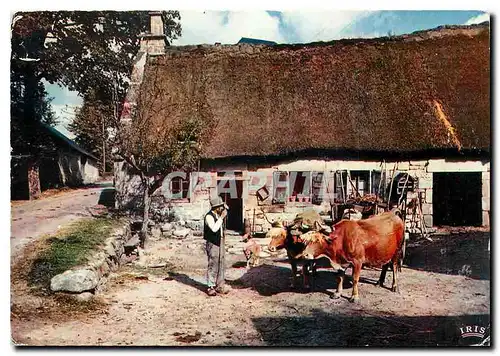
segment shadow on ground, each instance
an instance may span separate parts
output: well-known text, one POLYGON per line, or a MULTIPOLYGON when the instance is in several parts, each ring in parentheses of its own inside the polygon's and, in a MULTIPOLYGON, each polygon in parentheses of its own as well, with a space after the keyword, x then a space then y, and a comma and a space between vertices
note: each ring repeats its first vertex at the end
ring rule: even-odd
MULTIPOLYGON (((303 282, 302 278, 298 277, 297 280, 296 288, 291 288, 291 269, 287 267, 265 264, 249 269, 244 275, 237 279, 226 282, 236 289, 241 289, 250 288, 256 291, 263 296, 270 296, 285 292, 290 292, 309 293, 311 290, 302 288, 303 282)), ((314 292, 322 292, 332 297, 333 292, 337 287, 336 274, 330 269, 322 269, 317 271, 315 287, 314 292)), ((352 287, 352 280, 349 274, 343 280, 343 288, 347 289, 352 287)), ((361 277, 360 280, 361 283, 375 284, 377 280, 361 277)))
POLYGON ((101 191, 99 198, 98 204, 101 205, 105 206, 109 208, 114 208, 115 204, 115 189, 113 188, 106 188, 101 191))
POLYGON ((489 315, 435 316, 398 316, 385 314, 366 316, 331 314, 316 309, 311 316, 303 317, 260 317, 252 319, 254 325, 259 332, 263 341, 269 346, 318 346, 341 347, 418 347, 441 346, 467 346, 479 342, 484 338, 478 337, 461 338, 460 328, 469 325, 475 325, 486 327, 485 338, 489 333, 489 327, 490 319, 489 315))
POLYGON ((173 272, 169 272, 167 277, 163 280, 174 280, 178 282, 195 288, 203 292, 206 292, 207 288, 206 284, 204 284, 192 278, 185 274, 181 273, 173 272))
POLYGON ((432 236, 434 241, 431 242, 424 240, 420 244, 412 246, 410 243, 407 249, 404 264, 410 268, 432 272, 457 275, 465 275, 477 279, 490 279, 490 260, 488 250, 488 243, 490 236, 490 232, 483 232, 473 231, 468 233, 432 236))

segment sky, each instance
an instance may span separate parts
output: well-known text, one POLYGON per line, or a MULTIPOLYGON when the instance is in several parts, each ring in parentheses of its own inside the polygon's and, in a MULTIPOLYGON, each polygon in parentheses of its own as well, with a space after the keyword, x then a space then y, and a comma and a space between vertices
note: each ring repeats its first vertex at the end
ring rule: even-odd
MULTIPOLYGON (((328 41, 344 38, 366 38, 405 34, 416 31, 428 29, 443 25, 456 25, 480 23, 489 20, 489 14, 479 11, 327 11, 237 11, 181 11, 182 37, 173 41, 171 45, 206 44, 213 44, 217 42, 225 44, 233 44, 238 42, 241 37, 246 37, 269 40, 279 43, 305 43, 317 41, 328 41)), ((67 125, 72 121, 74 109, 80 105, 82 101, 77 92, 72 92, 63 87, 46 83, 46 87, 49 95, 54 98, 52 106, 61 123, 55 127, 72 139, 73 135, 67 129, 67 125)))

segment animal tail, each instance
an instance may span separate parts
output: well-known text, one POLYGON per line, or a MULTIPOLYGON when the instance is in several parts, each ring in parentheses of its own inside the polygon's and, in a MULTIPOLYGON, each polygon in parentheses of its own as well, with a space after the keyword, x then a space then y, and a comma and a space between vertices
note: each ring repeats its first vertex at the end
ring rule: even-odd
POLYGON ((403 222, 403 237, 401 245, 399 250, 398 267, 398 271, 401 272, 402 268, 403 260, 405 256, 406 244, 406 240, 404 234, 404 217, 402 211, 398 208, 394 208, 390 211, 395 215, 398 216, 403 222))
POLYGON ((402 270, 403 261, 405 256, 406 244, 406 240, 403 236, 403 240, 402 245, 400 251, 400 257, 398 261, 398 271, 401 272, 402 270))

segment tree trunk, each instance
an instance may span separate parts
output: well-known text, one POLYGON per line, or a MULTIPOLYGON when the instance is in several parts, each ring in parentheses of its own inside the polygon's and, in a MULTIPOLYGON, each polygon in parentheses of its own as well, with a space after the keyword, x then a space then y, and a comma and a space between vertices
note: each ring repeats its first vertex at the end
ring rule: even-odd
POLYGON ((30 158, 27 169, 28 181, 29 199, 32 200, 37 199, 41 196, 41 191, 39 175, 39 167, 38 162, 30 158))
POLYGON ((31 200, 40 198, 41 192, 40 181, 39 174, 39 164, 38 160, 40 154, 38 145, 39 139, 39 131, 36 125, 40 120, 36 112, 36 96, 38 83, 34 69, 33 64, 28 64, 25 69, 24 88, 24 129, 25 141, 28 143, 27 152, 30 156, 27 167, 29 199, 31 200))
POLYGON ((105 117, 101 116, 102 126, 102 167, 102 175, 104 176, 106 172, 106 148, 105 129, 105 125, 104 118, 105 117))
POLYGON ((144 188, 143 199, 143 208, 144 206, 143 215, 143 221, 141 230, 140 235, 140 247, 144 249, 147 236, 148 227, 149 219, 149 214, 150 200, 151 200, 149 192, 149 187, 147 179, 144 178, 142 179, 144 188))

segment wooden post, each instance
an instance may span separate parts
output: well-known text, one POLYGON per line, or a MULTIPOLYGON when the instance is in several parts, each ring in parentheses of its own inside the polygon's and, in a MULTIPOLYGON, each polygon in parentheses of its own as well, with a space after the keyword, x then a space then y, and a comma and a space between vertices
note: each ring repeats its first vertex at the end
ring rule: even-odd
POLYGON ((252 237, 255 232, 255 207, 253 210, 253 215, 252 228, 251 235, 252 237))
POLYGON ((103 169, 102 171, 104 176, 106 172, 106 154, 105 139, 106 135, 105 134, 105 129, 104 116, 101 116, 102 120, 102 141, 103 149, 102 153, 103 169))
POLYGON ((394 166, 391 178, 390 185, 389 195, 387 200, 388 206, 389 211, 390 209, 390 201, 392 192, 393 182, 397 166, 397 161, 394 166))
POLYGON ((348 180, 350 183, 356 195, 356 197, 361 197, 361 196, 356 187, 352 181, 350 175, 350 171, 348 171, 348 180))
POLYGON ((341 187, 341 191, 344 205, 346 202, 346 192, 344 190, 343 176, 343 172, 341 170, 340 173, 340 177, 341 187))

